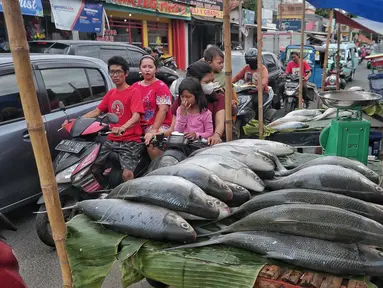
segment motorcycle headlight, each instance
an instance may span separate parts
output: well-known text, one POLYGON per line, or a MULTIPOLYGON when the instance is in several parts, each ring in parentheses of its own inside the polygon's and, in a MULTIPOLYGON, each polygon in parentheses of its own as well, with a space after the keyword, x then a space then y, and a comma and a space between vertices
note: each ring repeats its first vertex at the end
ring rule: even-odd
POLYGON ((334 85, 336 81, 336 77, 331 76, 329 79, 329 83, 333 85, 333 83, 334 85))
POLYGON ((292 96, 295 92, 295 90, 286 90, 285 92, 287 96, 292 96))
POLYGON ((71 176, 72 174, 79 164, 80 163, 77 163, 67 168, 56 175, 56 182, 59 184, 70 183, 71 181, 71 176))

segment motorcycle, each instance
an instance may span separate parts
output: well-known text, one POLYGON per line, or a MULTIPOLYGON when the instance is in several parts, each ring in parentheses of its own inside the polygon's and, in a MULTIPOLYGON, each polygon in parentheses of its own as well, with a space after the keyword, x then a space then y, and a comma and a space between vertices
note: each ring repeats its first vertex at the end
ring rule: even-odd
MULTIPOLYGON (((92 172, 92 168, 99 154, 102 144, 106 141, 107 136, 110 132, 109 124, 114 124, 118 122, 118 117, 114 114, 109 113, 95 118, 82 118, 69 120, 64 129, 68 131, 73 140, 62 140, 55 148, 59 153, 53 163, 60 198, 62 207, 71 207, 81 200, 100 198, 107 196, 106 192, 122 183, 122 171, 118 154, 113 152, 108 157, 103 174, 104 181, 99 181, 92 172)), ((49 246, 54 246, 54 241, 51 234, 48 218, 46 213, 38 213, 36 219, 36 230, 39 237, 42 242, 49 246)), ((150 164, 150 159, 145 148, 143 157, 134 172, 135 177, 143 176, 148 169, 150 164)), ((67 222, 74 217, 75 211, 72 209, 64 210, 64 217, 67 222)), ((36 204, 40 205, 39 211, 46 211, 44 199, 45 198, 41 197, 36 204)), ((66 108, 61 101, 59 105, 61 111, 65 112, 66 108)), ((161 141, 154 141, 154 139, 151 144, 161 146, 161 141)))
MULTIPOLYGON (((287 76, 286 74, 286 79, 284 92, 283 103, 284 109, 286 114, 298 108, 299 85, 299 75, 289 74, 287 76)), ((302 98, 303 103, 304 105, 304 101, 302 98)), ((305 105, 303 106, 307 106, 309 105, 305 105)))
MULTIPOLYGON (((258 115, 258 107, 256 99, 258 99, 258 91, 255 86, 250 84, 246 84, 243 80, 241 80, 234 84, 237 93, 238 101, 238 110, 237 117, 235 125, 236 125, 237 137, 240 138, 243 134, 243 127, 253 119, 257 119, 258 115)), ((270 123, 272 122, 277 110, 272 108, 273 99, 275 95, 273 89, 269 85, 269 91, 266 99, 264 99, 263 107, 264 123, 270 123)))
POLYGON ((159 61, 159 63, 166 67, 167 67, 175 71, 179 68, 178 67, 174 58, 174 56, 167 56, 169 57, 164 56, 164 54, 161 49, 157 48, 154 48, 153 51, 155 55, 156 53, 156 57, 159 61))
MULTIPOLYGON (((332 63, 330 68, 327 73, 327 78, 326 76, 324 91, 329 91, 338 89, 337 88, 336 82, 337 76, 337 70, 335 69, 335 65, 336 64, 332 63)), ((345 75, 342 68, 342 64, 340 64, 340 75, 339 73, 340 79, 340 89, 345 89, 346 85, 345 75)))

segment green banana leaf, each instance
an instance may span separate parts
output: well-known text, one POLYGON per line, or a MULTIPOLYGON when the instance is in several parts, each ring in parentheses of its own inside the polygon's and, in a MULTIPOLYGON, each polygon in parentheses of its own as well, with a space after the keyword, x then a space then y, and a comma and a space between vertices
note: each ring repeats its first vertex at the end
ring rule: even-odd
MULTIPOLYGON (((146 277, 169 285, 173 288, 181 287, 186 288, 198 287, 221 288, 252 288, 260 271, 267 263, 279 265, 283 264, 266 259, 259 255, 246 250, 221 245, 199 248, 167 251, 163 249, 179 244, 151 241, 121 234, 108 230, 97 224, 84 214, 80 214, 67 223, 67 236, 66 245, 70 264, 72 271, 74 288, 100 287, 117 259, 120 263, 122 287, 128 287, 146 277)), ((369 283, 369 288, 376 288, 373 284, 369 283)))

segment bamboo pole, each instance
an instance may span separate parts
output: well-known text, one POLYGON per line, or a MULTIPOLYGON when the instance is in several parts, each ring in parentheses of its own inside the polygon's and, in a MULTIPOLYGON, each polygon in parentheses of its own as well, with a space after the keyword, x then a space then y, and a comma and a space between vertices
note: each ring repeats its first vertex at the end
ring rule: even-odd
POLYGON ((337 60, 336 67, 337 67, 336 88, 338 90, 340 90, 340 54, 341 54, 340 50, 340 46, 341 40, 340 41, 341 35, 340 31, 341 26, 340 23, 338 23, 337 28, 337 60))
POLYGON ((322 91, 324 91, 325 86, 325 82, 327 75, 326 75, 327 70, 329 53, 328 54, 330 38, 331 38, 332 29, 333 13, 334 15, 333 9, 331 9, 329 17, 328 31, 327 35, 326 44, 325 56, 324 61, 322 79, 322 91))
POLYGON ((43 123, 32 75, 29 53, 29 48, 26 37, 19 1, 13 0, 3 0, 2 3, 14 65, 20 96, 29 134, 33 149, 40 179, 41 186, 56 247, 61 269, 64 287, 72 287, 72 277, 65 246, 66 228, 59 198, 57 188, 50 152, 43 123))
POLYGON ((303 80, 302 75, 305 75, 303 70, 304 52, 304 47, 305 43, 304 42, 305 22, 305 0, 303 0, 302 3, 302 10, 301 29, 301 38, 300 57, 300 68, 299 87, 298 107, 298 109, 302 109, 302 102, 303 84, 304 83, 303 80))
POLYGON ((232 72, 231 49, 231 43, 230 20, 230 0, 224 0, 224 14, 223 18, 224 22, 224 35, 225 69, 225 73, 226 77, 225 82, 225 112, 226 116, 225 127, 226 141, 232 141, 232 94, 233 90, 232 81, 232 72))
POLYGON ((262 76, 262 64, 263 66, 262 59, 262 0, 258 0, 257 3, 257 44, 258 54, 257 58, 258 72, 258 116, 259 134, 259 138, 262 139, 263 137, 263 97, 262 76))

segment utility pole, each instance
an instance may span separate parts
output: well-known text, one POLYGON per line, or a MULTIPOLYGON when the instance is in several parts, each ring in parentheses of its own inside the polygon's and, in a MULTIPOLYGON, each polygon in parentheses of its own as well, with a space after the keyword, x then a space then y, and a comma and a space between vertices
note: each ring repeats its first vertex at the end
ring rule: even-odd
POLYGON ((304 76, 305 74, 303 70, 304 52, 304 47, 305 43, 304 43, 305 23, 305 0, 303 0, 302 5, 302 10, 301 29, 301 38, 300 57, 300 63, 299 92, 298 105, 298 109, 302 109, 302 100, 303 86, 304 82, 302 76, 303 75, 304 76))
POLYGON ((263 46, 262 39, 262 0, 258 0, 257 3, 257 41, 258 55, 257 59, 258 69, 258 115, 259 135, 259 139, 263 139, 263 97, 262 76, 262 44, 263 46))
POLYGON ((330 40, 332 32, 332 24, 334 11, 335 10, 331 9, 329 19, 328 29, 327 33, 326 46, 324 62, 322 78, 322 90, 324 91, 325 84, 325 80, 327 76, 326 74, 327 70, 328 62, 328 53, 330 40))

